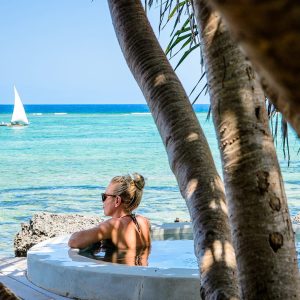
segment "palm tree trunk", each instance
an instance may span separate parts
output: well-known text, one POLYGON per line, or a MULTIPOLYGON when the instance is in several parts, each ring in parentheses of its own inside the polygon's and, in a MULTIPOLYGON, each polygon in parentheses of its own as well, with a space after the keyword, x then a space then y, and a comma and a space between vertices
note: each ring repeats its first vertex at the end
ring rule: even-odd
POLYGON ((225 187, 229 210, 234 245, 237 257, 239 280, 242 299, 299 299, 299 275, 296 256, 294 235, 288 211, 287 202, 280 170, 272 137, 270 133, 264 98, 264 94, 252 68, 236 44, 232 41, 226 28, 218 13, 208 8, 205 0, 194 0, 194 7, 201 34, 202 46, 211 101, 213 117, 221 154, 225 187))
POLYGON ((159 131, 167 152, 170 166, 176 177, 182 195, 186 201, 192 221, 195 245, 195 253, 198 259, 201 278, 201 293, 202 299, 236 299, 238 294, 236 276, 235 256, 231 241, 223 184, 216 170, 210 150, 201 128, 183 87, 169 63, 156 38, 148 21, 143 8, 139 0, 108 0, 113 23, 117 37, 125 58, 130 69, 143 92, 159 131))
POLYGON ((7 287, 1 282, 0 283, 0 300, 2 299, 9 300, 20 300, 20 298, 19 298, 7 287))
POLYGON ((225 1, 221 0, 212 0, 208 2, 215 4, 223 15, 233 35, 253 63, 261 78, 263 88, 272 102, 288 121, 300 136, 300 87, 299 83, 300 79, 300 59, 299 55, 300 51, 300 2, 291 0, 283 1, 278 0, 258 1, 253 0, 243 1, 229 0, 225 1))

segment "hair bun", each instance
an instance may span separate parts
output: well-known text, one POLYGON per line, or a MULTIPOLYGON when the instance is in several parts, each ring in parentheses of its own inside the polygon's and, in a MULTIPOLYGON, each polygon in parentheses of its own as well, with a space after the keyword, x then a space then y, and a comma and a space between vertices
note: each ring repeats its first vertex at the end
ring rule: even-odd
POLYGON ((145 180, 143 176, 138 173, 133 173, 133 180, 135 185, 137 189, 142 190, 143 190, 143 189, 145 185, 145 180))

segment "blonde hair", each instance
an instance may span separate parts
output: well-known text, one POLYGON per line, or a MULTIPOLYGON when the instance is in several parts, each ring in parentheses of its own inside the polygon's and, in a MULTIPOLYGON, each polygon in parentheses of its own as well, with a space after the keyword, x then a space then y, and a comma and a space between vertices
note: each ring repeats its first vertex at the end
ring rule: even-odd
POLYGON ((122 176, 117 176, 113 178, 112 177, 111 183, 116 184, 114 188, 114 194, 121 196, 125 209, 129 212, 130 212, 137 208, 141 201, 143 192, 143 189, 145 185, 145 180, 143 176, 137 173, 133 173, 132 176, 128 175, 122 176))

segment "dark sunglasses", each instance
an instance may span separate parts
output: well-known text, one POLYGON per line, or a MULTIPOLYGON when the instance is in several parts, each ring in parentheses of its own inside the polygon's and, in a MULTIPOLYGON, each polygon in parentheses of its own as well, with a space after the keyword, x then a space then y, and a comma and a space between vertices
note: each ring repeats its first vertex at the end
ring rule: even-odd
POLYGON ((101 193, 102 201, 102 202, 106 202, 104 201, 106 200, 108 196, 115 197, 118 195, 107 194, 105 193, 101 193))

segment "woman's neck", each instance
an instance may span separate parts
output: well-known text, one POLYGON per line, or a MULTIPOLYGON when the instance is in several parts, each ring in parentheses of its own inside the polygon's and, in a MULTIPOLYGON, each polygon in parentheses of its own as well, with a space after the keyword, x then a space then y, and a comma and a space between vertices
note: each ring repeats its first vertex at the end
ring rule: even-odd
POLYGON ((114 213, 111 217, 114 218, 123 218, 123 217, 131 215, 131 212, 126 211, 122 210, 120 211, 118 211, 114 213))

